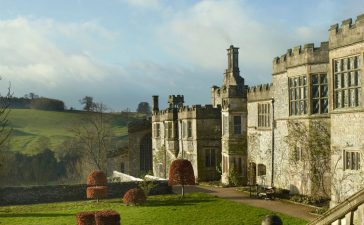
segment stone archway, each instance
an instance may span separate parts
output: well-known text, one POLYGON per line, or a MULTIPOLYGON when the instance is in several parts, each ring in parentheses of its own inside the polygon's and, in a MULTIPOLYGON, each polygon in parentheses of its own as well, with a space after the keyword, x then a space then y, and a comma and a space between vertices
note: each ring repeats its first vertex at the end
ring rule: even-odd
POLYGON ((151 134, 147 134, 141 139, 140 144, 140 172, 143 173, 143 172, 146 173, 153 170, 152 165, 152 143, 151 134))

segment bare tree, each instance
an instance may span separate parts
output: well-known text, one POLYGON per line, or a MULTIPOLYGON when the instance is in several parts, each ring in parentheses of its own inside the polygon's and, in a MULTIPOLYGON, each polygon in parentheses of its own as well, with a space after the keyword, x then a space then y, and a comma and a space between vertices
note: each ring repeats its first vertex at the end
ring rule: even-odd
POLYGON ((0 147, 2 146, 9 137, 11 133, 12 129, 8 127, 9 123, 9 121, 8 117, 11 110, 10 109, 11 99, 13 95, 12 91, 11 90, 11 85, 9 85, 7 92, 5 96, 1 96, 0 94, 1 99, 0 104, 0 147))
POLYGON ((91 115, 86 115, 84 119, 78 124, 70 130, 75 135, 75 142, 78 146, 80 152, 82 156, 86 158, 88 163, 92 164, 94 166, 99 170, 106 171, 106 167, 107 157, 109 153, 113 151, 116 146, 113 135, 110 118, 105 115, 106 106, 101 103, 95 103, 95 110, 91 115))
MULTIPOLYGON (((11 102, 12 96, 13 98, 13 93, 11 90, 11 84, 9 84, 7 91, 7 92, 3 97, 0 93, 0 152, 4 147, 6 142, 9 138, 12 132, 12 128, 9 128, 9 121, 8 117, 11 110, 10 108, 11 102)), ((2 160, 1 164, 0 162, 0 168, 2 164, 2 162, 5 160, 2 160)))

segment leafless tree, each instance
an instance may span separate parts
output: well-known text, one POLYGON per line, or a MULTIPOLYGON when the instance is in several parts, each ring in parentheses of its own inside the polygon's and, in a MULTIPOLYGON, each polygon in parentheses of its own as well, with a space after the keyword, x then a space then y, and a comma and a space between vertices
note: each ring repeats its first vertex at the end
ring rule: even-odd
POLYGON ((106 106, 101 103, 95 103, 95 111, 88 115, 85 115, 81 122, 72 128, 71 131, 74 135, 75 139, 75 143, 78 147, 78 150, 87 161, 98 169, 107 172, 106 167, 107 157, 109 153, 113 151, 116 146, 114 140, 114 136, 111 125, 110 117, 105 114, 106 106))
MULTIPOLYGON (((9 114, 11 111, 10 107, 11 103, 11 99, 13 95, 13 93, 11 90, 11 84, 9 84, 6 94, 4 96, 0 94, 0 151, 3 150, 6 145, 6 141, 10 139, 9 138, 12 132, 12 128, 9 128, 9 114)), ((6 160, 1 160, 0 167, 2 166, 2 163, 6 160)))

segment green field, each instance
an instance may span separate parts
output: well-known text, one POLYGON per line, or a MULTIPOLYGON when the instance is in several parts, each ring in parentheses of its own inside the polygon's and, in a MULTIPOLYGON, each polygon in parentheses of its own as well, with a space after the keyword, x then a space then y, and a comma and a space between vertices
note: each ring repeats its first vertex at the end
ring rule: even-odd
MULTIPOLYGON (((98 203, 91 201, 68 202, 60 203, 42 204, 18 206, 0 207, 0 224, 3 225, 55 225, 69 225, 76 224, 75 213, 83 211, 101 210, 108 209, 119 211, 123 225, 184 225, 188 224, 195 225, 208 225, 219 224, 240 225, 244 224, 249 225, 261 224, 262 219, 267 215, 272 214, 270 211, 218 198, 207 194, 197 193, 192 194, 187 194, 183 201, 179 200, 179 195, 172 195, 150 196, 145 206, 124 206, 120 199, 114 199, 102 201, 98 203)), ((307 221, 285 215, 278 214, 282 219, 285 225, 302 225, 307 223, 307 221)))
MULTIPOLYGON (((72 136, 70 129, 78 123, 84 118, 93 115, 89 112, 77 111, 65 111, 61 112, 36 110, 30 109, 12 109, 9 115, 10 126, 13 130, 10 140, 10 150, 32 155, 44 150, 44 146, 46 146, 55 152, 63 142, 72 136)), ((106 114, 112 123, 114 133, 121 139, 126 138, 127 136, 127 125, 129 121, 134 119, 139 116, 134 113, 128 119, 125 115, 115 114, 106 114)))

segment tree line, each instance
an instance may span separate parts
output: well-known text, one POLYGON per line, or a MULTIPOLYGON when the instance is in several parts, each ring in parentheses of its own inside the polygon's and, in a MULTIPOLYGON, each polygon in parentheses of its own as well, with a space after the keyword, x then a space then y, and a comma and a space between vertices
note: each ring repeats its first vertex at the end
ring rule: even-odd
POLYGON ((9 108, 14 109, 36 109, 43 110, 58 111, 62 111, 65 109, 65 105, 63 101, 56 99, 47 98, 43 97, 39 97, 39 96, 34 94, 28 95, 23 96, 25 97, 13 97, 15 96, 7 97, 0 97, 0 102, 8 101, 9 105, 9 108))

